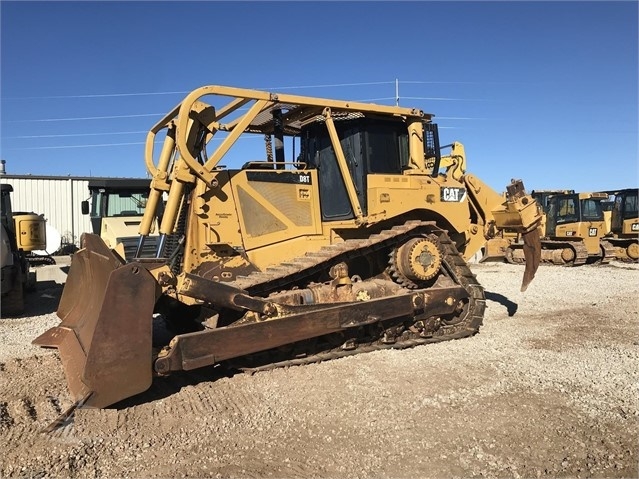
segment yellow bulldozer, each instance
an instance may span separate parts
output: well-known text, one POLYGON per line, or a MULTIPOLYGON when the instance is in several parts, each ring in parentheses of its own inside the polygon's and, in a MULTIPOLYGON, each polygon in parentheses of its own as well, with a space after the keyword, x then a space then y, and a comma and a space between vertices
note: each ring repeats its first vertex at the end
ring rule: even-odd
MULTIPOLYGON (((531 193, 542 208, 544 212, 540 225, 541 247, 541 262, 558 265, 577 266, 589 263, 607 264, 615 257, 614 248, 606 237, 607 229, 602 205, 608 198, 607 193, 577 193, 573 190, 538 190, 531 193)), ((507 261, 514 263, 525 263, 524 242, 516 235, 516 239, 511 239, 505 248, 507 261)))
POLYGON ((77 403, 100 408, 147 390, 155 377, 221 363, 253 369, 319 361, 383 348, 402 348, 469 336, 477 332, 484 318, 485 294, 467 263, 493 233, 506 226, 524 235, 527 263, 521 290, 532 280, 539 263, 539 206, 515 179, 501 196, 479 179, 466 173, 462 144, 450 144, 451 155, 443 155, 434 118, 418 109, 275 93, 221 86, 206 86, 193 91, 151 129, 147 137, 145 159, 152 178, 137 250, 142 252, 163 195, 167 195, 155 255, 123 261, 95 235, 83 235, 82 249, 74 255, 57 314, 62 322, 33 341, 38 345, 59 348, 70 390, 77 403), (169 340, 153 337, 154 321, 171 327, 169 340), (246 153, 256 139, 265 142, 263 157, 246 153), (163 145, 158 155, 155 146, 159 132, 163 132, 163 145), (221 160, 238 162, 238 168, 224 167, 221 160))
POLYGON ((636 187, 618 190, 604 192, 608 195, 613 198, 610 213, 610 221, 606 236, 603 238, 614 247, 616 259, 626 262, 639 262, 639 223, 638 200, 639 191, 636 187))
MULTIPOLYGON (((523 252, 523 239, 517 229, 503 228, 497 234, 487 238, 486 244, 482 248, 480 262, 496 262, 525 263, 525 258, 523 252)), ((539 224, 540 237, 546 237, 546 222, 548 207, 548 199, 553 195, 574 193, 574 190, 532 190, 531 195, 538 203, 542 211, 541 220, 539 224)))

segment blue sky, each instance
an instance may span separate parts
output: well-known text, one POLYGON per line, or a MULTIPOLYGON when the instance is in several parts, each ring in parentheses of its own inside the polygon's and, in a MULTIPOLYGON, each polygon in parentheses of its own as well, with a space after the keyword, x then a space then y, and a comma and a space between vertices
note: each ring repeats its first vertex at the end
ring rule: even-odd
MULTIPOLYGON (((442 144, 459 141, 465 145, 469 170, 501 192, 511 178, 523 178, 528 189, 569 188, 586 191, 638 185, 638 2, 221 2, 0 2, 0 7, 1 26, 0 75, 0 157, 6 161, 9 174, 100 176, 146 176, 142 148, 149 128, 184 97, 186 92, 209 83, 349 100, 381 99, 376 102, 393 105, 397 78, 401 106, 417 107, 436 116, 442 144)), ((262 155, 256 141, 257 155, 249 151, 254 146, 242 146, 225 164, 232 167, 262 155)))

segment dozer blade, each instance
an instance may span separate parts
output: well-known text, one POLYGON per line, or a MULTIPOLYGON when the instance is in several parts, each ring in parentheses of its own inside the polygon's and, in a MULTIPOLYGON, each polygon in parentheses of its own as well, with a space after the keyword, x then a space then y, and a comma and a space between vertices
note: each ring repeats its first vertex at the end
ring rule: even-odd
POLYGON ((74 255, 57 313, 61 320, 60 325, 47 331, 33 341, 36 345, 58 348, 71 394, 75 401, 91 407, 104 407, 148 389, 152 381, 152 315, 159 287, 151 274, 138 263, 125 264, 95 235, 84 235, 84 248, 74 255))
POLYGON ((541 238, 539 229, 537 228, 523 234, 523 250, 525 261, 525 270, 520 291, 524 292, 534 277, 541 261, 541 238))
POLYGON ((484 254, 479 261, 480 263, 489 262, 504 262, 506 257, 506 251, 509 245, 509 241, 503 238, 498 237, 492 238, 487 241, 485 247, 484 254))

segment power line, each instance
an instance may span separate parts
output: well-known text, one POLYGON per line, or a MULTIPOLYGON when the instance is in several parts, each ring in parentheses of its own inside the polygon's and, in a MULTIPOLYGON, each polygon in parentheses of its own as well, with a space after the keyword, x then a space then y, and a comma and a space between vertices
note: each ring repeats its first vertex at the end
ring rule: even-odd
MULTIPOLYGON (((78 148, 101 147, 119 146, 140 145, 146 144, 146 142, 126 142, 122 143, 111 143, 93 144, 71 145, 49 146, 24 147, 10 148, 5 149, 13 151, 18 150, 35 150, 58 149, 71 149, 78 148)), ((238 140, 263 139, 261 135, 252 135, 239 138, 238 140)), ((160 144, 165 140, 162 138, 155 138, 154 143, 160 144)), ((211 141, 222 141, 226 138, 212 138, 211 141)))
POLYGON ((111 119, 140 117, 161 116, 166 113, 149 113, 147 114, 141 114, 119 115, 104 116, 84 117, 62 118, 38 119, 24 120, 9 120, 5 123, 14 123, 37 122, 46 122, 65 121, 88 120, 111 119))
POLYGON ((380 81, 376 82, 368 82, 352 83, 330 84, 315 85, 295 86, 281 87, 261 88, 257 88, 264 90, 281 90, 296 89, 319 88, 328 88, 339 87, 358 86, 378 85, 387 84, 394 84, 394 81, 380 81))
POLYGON ((539 84, 542 82, 515 81, 450 81, 434 80, 430 81, 410 80, 400 80, 400 83, 409 84, 450 84, 473 85, 507 85, 528 84, 532 85, 539 84))
MULTIPOLYGON (((61 95, 41 96, 23 97, 7 97, 1 99, 3 100, 26 100, 49 99, 96 98, 130 97, 137 96, 155 96, 164 95, 187 94, 191 91, 186 91, 173 91, 151 92, 118 93, 104 94, 61 95)), ((378 82, 366 82, 350 83, 332 84, 310 85, 282 86, 282 87, 255 88, 253 89, 270 91, 277 90, 306 89, 315 88, 327 88, 357 86, 365 86, 387 84, 394 83, 390 81, 380 81, 378 82)))
POLYGON ((101 147, 121 146, 134 145, 142 145, 146 142, 127 142, 125 143, 115 143, 95 144, 73 145, 51 146, 32 147, 12 148, 7 148, 7 150, 34 150, 57 149, 67 149, 78 148, 101 147))
POLYGON ((354 100, 352 101, 363 102, 370 102, 388 100, 393 100, 396 98, 394 97, 381 97, 379 98, 372 98, 366 99, 354 100))
MULTIPOLYGON (((136 131, 105 132, 97 133, 85 133, 63 134, 23 135, 3 138, 7 139, 27 139, 50 138, 88 137, 93 136, 125 135, 130 134, 141 134, 148 133, 148 130, 140 130, 136 131)), ((144 144, 143 142, 127 142, 125 143, 107 143, 99 144, 77 145, 48 146, 8 148, 10 150, 30 150, 74 148, 97 147, 120 146, 144 144)), ((459 117, 437 117, 438 120, 487 120, 487 118, 459 117)), ((385 97, 357 101, 368 101, 393 100, 395 97, 385 97)), ((440 129, 458 129, 458 127, 446 126, 440 125, 440 129)), ((220 141, 224 139, 219 137, 211 139, 214 141, 220 141)), ((250 139, 254 137, 243 137, 240 139, 250 139)), ((61 121, 73 119, 56 119, 61 121)), ((48 121, 46 120, 32 120, 35 121, 48 121)), ((156 143, 162 140, 156 139, 156 143)), ((96 119, 100 117, 91 117, 96 119)), ((55 121, 53 118, 49 120, 55 121)))
MULTIPOLYGON (((482 84, 491 83, 493 82, 488 82, 466 81, 417 81, 405 80, 401 80, 400 83, 409 84, 482 84)), ((506 82, 497 82, 500 83, 508 83, 506 82)))
MULTIPOLYGON (((49 99, 92 98, 105 98, 162 95, 186 94, 190 91, 163 91, 161 92, 145 92, 101 94, 65 95, 61 95, 34 97, 17 97, 1 98, 5 100, 49 99)), ((319 88, 331 88, 357 86, 384 85, 402 83, 412 83, 416 84, 423 83, 475 83, 473 82, 448 82, 426 81, 402 81, 396 80, 394 81, 358 82, 348 83, 323 84, 313 85, 298 85, 263 88, 258 88, 258 90, 285 90, 319 88)), ((159 116, 164 115, 161 113, 155 113, 151 114, 142 114, 120 115, 85 117, 59 118, 38 119, 30 120, 9 120, 5 123, 72 121, 111 119, 159 116)), ((486 100, 441 97, 402 97, 402 99, 413 100, 444 101, 484 101, 486 100)), ((373 99, 354 100, 362 102, 394 100, 399 100, 394 97, 371 98, 373 99)))
MULTIPOLYGON (((142 114, 115 115, 80 117, 35 119, 31 120, 9 120, 5 123, 79 121, 148 117, 154 116, 159 117, 164 113, 146 113, 142 114)), ((102 98, 181 94, 190 93, 187 91, 165 91, 161 92, 148 92, 76 95, 65 95, 34 97, 24 97, 20 99, 58 98, 62 99, 67 98, 102 98)), ((386 81, 366 82, 285 86, 266 88, 260 88, 264 90, 281 90, 323 88, 337 88, 355 86, 396 84, 400 81, 386 81)), ((147 133, 142 131, 94 133, 25 135, 5 138, 9 139, 26 139, 49 138, 80 137, 137 134, 147 133)), ((82 145, 45 146, 16 148, 10 149, 30 149, 34 150, 45 149, 54 149, 100 147, 136 145, 145 144, 141 142, 128 142, 124 143, 109 143, 82 145)), ((401 99, 412 100, 445 101, 482 101, 484 100, 440 97, 405 97, 401 99)), ((355 100, 361 102, 368 102, 396 100, 396 97, 380 97, 367 99, 355 100)), ((400 83, 476 83, 474 82, 404 81, 400 83)), ((474 118, 441 117, 440 119, 463 120, 470 120, 474 118)), ((441 127, 445 128, 456 128, 454 127, 441 127)))
POLYGON ((437 121, 438 120, 471 120, 489 120, 489 118, 471 117, 452 117, 436 116, 437 121))
POLYGON ((161 95, 182 94, 190 93, 187 91, 167 91, 165 92, 149 92, 127 93, 101 94, 68 95, 39 96, 29 97, 13 97, 3 98, 3 100, 29 100, 52 99, 61 99, 84 98, 101 98, 120 97, 143 96, 161 95))
MULTIPOLYGON (((6 150, 16 151, 17 150, 37 150, 60 149, 90 148, 119 146, 142 145, 147 144, 144 142, 126 142, 122 143, 111 143, 93 144, 71 145, 49 146, 26 147, 10 148, 6 148, 6 150)), ((262 137, 258 135, 252 135, 241 137, 237 140, 261 139, 262 137)), ((439 126, 440 129, 463 129, 463 128, 451 126, 439 126)), ((164 140, 161 138, 156 138, 154 143, 160 143, 164 140)), ((225 138, 214 138, 210 141, 221 141, 225 138)), ((58 135, 61 136, 74 136, 72 135, 58 135)), ((23 138, 29 138, 28 136, 23 138)))
MULTIPOLYGON (((127 97, 144 96, 157 96, 166 95, 189 94, 190 90, 177 90, 175 91, 145 92, 130 92, 116 93, 94 94, 68 95, 32 96, 26 97, 4 97, 0 100, 29 100, 52 99, 67 99, 127 97)), ((378 85, 395 84, 395 81, 377 81, 373 82, 361 82, 311 85, 302 85, 267 87, 258 87, 249 89, 265 90, 267 91, 322 88, 329 88, 378 85)), ((400 80, 399 84, 494 84, 523 83, 521 82, 498 82, 456 81, 446 81, 434 80, 430 81, 408 80, 400 80)))
POLYGON ((97 136, 119 135, 134 134, 139 134, 148 133, 148 130, 141 130, 139 131, 111 132, 95 133, 86 133, 64 134, 37 135, 27 135, 8 137, 3 137, 6 139, 25 139, 46 138, 69 137, 97 136))
POLYGON ((404 96, 400 99, 418 100, 441 101, 487 101, 489 100, 481 99, 459 98, 436 97, 418 97, 404 96))
MULTIPOLYGON (((108 119, 132 118, 139 117, 149 117, 154 116, 159 117, 164 115, 166 113, 148 113, 144 114, 114 115, 104 116, 82 117, 35 119, 8 120, 4 123, 17 123, 40 122, 73 121, 95 120, 108 119)), ((480 99, 468 99, 456 98, 434 97, 402 97, 402 99, 416 100, 447 101, 487 101, 480 99)), ((389 100, 394 100, 396 97, 378 97, 380 98, 360 99, 351 101, 363 102, 367 102, 389 100)), ((248 110, 248 108, 241 108, 237 111, 248 110)))

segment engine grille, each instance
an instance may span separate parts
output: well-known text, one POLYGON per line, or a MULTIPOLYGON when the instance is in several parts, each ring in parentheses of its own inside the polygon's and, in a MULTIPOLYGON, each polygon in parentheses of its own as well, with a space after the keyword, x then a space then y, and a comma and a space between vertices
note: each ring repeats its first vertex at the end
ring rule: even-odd
MULTIPOLYGON (((131 237, 126 237, 118 238, 117 241, 123 243, 125 254, 125 260, 130 261, 135 258, 135 256, 139 240, 139 236, 135 236, 131 237)), ((156 257, 159 238, 159 236, 155 235, 153 236, 148 236, 145 240, 143 248, 141 253, 141 257, 146 258, 152 258, 156 257)))

